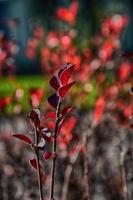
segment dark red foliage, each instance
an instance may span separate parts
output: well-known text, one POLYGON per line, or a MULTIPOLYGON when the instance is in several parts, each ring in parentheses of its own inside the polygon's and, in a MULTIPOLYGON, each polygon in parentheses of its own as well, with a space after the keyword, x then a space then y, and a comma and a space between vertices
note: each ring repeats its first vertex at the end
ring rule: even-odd
MULTIPOLYGON (((35 158, 29 161, 32 167, 37 170, 37 168, 38 168, 36 159, 35 158)), ((41 170, 41 164, 39 162, 39 167, 41 170)))
POLYGON ((32 140, 28 137, 26 135, 18 134, 13 134, 11 135, 25 142, 26 143, 30 144, 31 145, 32 144, 32 140))
POLYGON ((60 86, 60 82, 58 77, 54 75, 50 80, 49 83, 51 87, 52 87, 57 91, 58 90, 60 86))
POLYGON ((51 78, 49 82, 51 87, 55 89, 57 91, 63 86, 67 84, 71 76, 74 69, 75 65, 71 64, 72 63, 68 63, 66 64, 60 69, 59 70, 57 73, 57 75, 55 75, 51 78))
POLYGON ((48 102, 52 107, 56 109, 57 106, 59 101, 59 96, 55 93, 49 97, 48 98, 48 102))
POLYGON ((45 152, 43 155, 43 156, 46 161, 51 158, 52 158, 53 154, 52 152, 45 152))
POLYGON ((61 73, 60 78, 61 83, 62 85, 66 85, 68 82, 71 76, 74 69, 75 65, 71 64, 67 64, 65 70, 61 73))
POLYGON ((38 109, 34 109, 30 111, 32 112, 29 113, 29 118, 31 122, 32 125, 38 127, 40 126, 40 115, 41 115, 39 110, 38 109))

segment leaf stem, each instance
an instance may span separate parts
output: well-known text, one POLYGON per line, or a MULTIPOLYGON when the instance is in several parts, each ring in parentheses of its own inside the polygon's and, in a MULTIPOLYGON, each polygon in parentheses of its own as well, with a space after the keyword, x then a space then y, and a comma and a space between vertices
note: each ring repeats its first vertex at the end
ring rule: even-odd
MULTIPOLYGON (((41 175, 40 166, 39 159, 40 161, 39 154, 39 150, 37 147, 35 151, 36 156, 37 166, 37 172, 38 182, 39 192, 40 200, 43 200, 43 193, 42 188, 41 175)), ((39 141, 39 136, 37 131, 37 127, 35 127, 35 144, 38 145, 39 141)))
POLYGON ((50 200, 55 200, 54 197, 54 190, 55 176, 56 160, 56 154, 57 140, 57 136, 59 128, 59 117, 60 113, 61 101, 59 100, 56 111, 56 117, 55 130, 53 144, 53 153, 55 156, 53 157, 52 164, 51 177, 51 181, 50 196, 50 200))

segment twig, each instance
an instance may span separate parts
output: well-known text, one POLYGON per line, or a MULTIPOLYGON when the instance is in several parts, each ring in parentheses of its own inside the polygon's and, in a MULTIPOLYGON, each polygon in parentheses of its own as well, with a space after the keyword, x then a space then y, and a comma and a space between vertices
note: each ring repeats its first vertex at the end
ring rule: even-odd
POLYGON ((55 156, 53 157, 52 164, 51 177, 51 181, 50 196, 50 200, 55 200, 54 197, 54 189, 55 183, 54 185, 55 181, 55 176, 56 160, 56 152, 57 140, 57 136, 59 128, 59 117, 60 113, 61 101, 59 100, 57 107, 56 113, 56 117, 55 130, 54 136, 53 147, 53 153, 55 156))
POLYGON ((125 152, 124 149, 123 151, 121 147, 120 158, 120 171, 122 184, 124 196, 125 200, 129 200, 128 188, 127 183, 126 176, 126 172, 124 164, 125 156, 125 152))
POLYGON ((90 194, 89 187, 90 189, 89 184, 88 176, 89 178, 88 163, 88 157, 87 152, 88 154, 87 150, 88 140, 88 135, 86 134, 83 139, 84 144, 85 148, 84 157, 84 168, 83 181, 83 185, 85 190, 84 197, 85 200, 90 200, 90 194))
POLYGON ((67 200, 67 196, 69 183, 70 177, 72 172, 73 166, 71 163, 69 163, 66 168, 65 173, 63 187, 62 191, 62 195, 61 200, 67 200))
MULTIPOLYGON (((43 195, 42 184, 41 177, 40 164, 39 159, 40 161, 39 156, 39 149, 37 148, 36 147, 35 151, 37 163, 37 174, 38 180, 39 192, 40 200, 43 200, 43 195)), ((39 136, 37 131, 37 127, 35 127, 35 144, 38 145, 39 141, 39 136)))
POLYGON ((61 200, 67 200, 67 198, 69 183, 70 178, 73 168, 73 166, 76 161, 80 151, 80 145, 81 144, 77 145, 77 151, 75 151, 75 153, 70 159, 70 161, 66 168, 65 173, 63 186, 61 200))

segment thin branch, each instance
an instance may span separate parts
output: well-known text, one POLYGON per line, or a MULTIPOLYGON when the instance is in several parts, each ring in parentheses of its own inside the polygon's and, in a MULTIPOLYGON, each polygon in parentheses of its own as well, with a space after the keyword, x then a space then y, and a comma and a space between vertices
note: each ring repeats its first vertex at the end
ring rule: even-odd
POLYGON ((54 185, 55 181, 55 176, 56 160, 56 154, 57 140, 57 136, 59 128, 59 117, 60 113, 61 101, 59 100, 56 112, 56 116, 55 131, 54 135, 53 148, 53 153, 55 156, 53 157, 52 164, 51 177, 51 181, 50 196, 50 200, 55 200, 54 197, 54 189, 55 183, 54 185))
POLYGON ((120 156, 120 171, 122 183, 123 191, 125 200, 129 200, 128 188, 127 183, 126 176, 126 172, 124 164, 125 156, 125 151, 121 149, 120 156))
MULTIPOLYGON (((38 182, 39 192, 40 200, 43 200, 43 195, 42 184, 41 177, 40 164, 39 159, 40 161, 39 154, 39 150, 37 147, 35 151, 37 163, 37 172, 38 182)), ((38 145, 39 141, 39 136, 37 131, 37 127, 35 127, 35 144, 38 145)))
POLYGON ((62 194, 61 200, 67 200, 67 196, 68 190, 69 182, 73 167, 73 166, 71 163, 67 165, 65 172, 64 181, 63 185, 62 194))
POLYGON ((88 135, 86 134, 83 139, 84 147, 85 145, 84 160, 84 166, 83 181, 83 185, 85 190, 84 195, 84 199, 86 200, 90 200, 90 191, 89 180, 88 176, 89 177, 88 162, 88 154, 87 150, 88 140, 88 135))
POLYGON ((77 159, 80 151, 80 144, 78 144, 77 147, 77 151, 75 151, 75 153, 70 159, 70 161, 66 168, 65 173, 63 186, 61 200, 67 200, 67 198, 69 183, 70 179, 73 168, 73 166, 77 159))

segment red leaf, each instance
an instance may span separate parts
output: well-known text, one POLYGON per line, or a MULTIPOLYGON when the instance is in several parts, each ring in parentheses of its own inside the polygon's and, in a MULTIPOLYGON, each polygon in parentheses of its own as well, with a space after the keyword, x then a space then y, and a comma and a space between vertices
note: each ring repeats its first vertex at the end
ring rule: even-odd
POLYGON ((28 137, 24 135, 20 134, 13 134, 11 135, 29 144, 32 144, 32 140, 28 137))
POLYGON ((119 81, 126 81, 129 77, 131 74, 132 67, 131 64, 127 63, 129 62, 126 62, 122 63, 118 70, 118 75, 119 81))
POLYGON ((58 77, 57 77, 54 75, 50 80, 49 82, 50 86, 56 90, 57 91, 59 89, 60 85, 58 77))
POLYGON ((75 2, 72 2, 70 7, 69 9, 75 16, 77 14, 79 3, 77 1, 73 1, 75 2))
POLYGON ((30 113, 29 112, 29 117, 32 125, 36 126, 40 126, 40 114, 41 116, 39 109, 32 109, 30 113))
POLYGON ((60 82, 61 80, 62 85, 66 85, 68 82, 68 81, 72 74, 73 70, 75 66, 75 65, 70 64, 69 63, 70 67, 66 68, 62 73, 60 77, 60 82))
POLYGON ((105 102, 104 97, 99 97, 96 102, 96 104, 94 114, 94 118, 97 123, 99 122, 103 115, 103 114, 105 107, 105 102))
POLYGON ((55 119, 56 117, 56 116, 55 112, 51 112, 53 111, 49 112, 43 116, 47 119, 48 118, 49 119, 50 118, 55 119))
MULTIPOLYGON (((37 160, 35 158, 29 161, 32 167, 37 170, 38 166, 37 168, 37 160)), ((41 166, 39 162, 39 167, 41 170, 41 166)))
POLYGON ((63 72, 67 69, 73 65, 71 63, 67 63, 62 66, 61 67, 58 72, 58 74, 59 80, 63 72))
POLYGON ((43 156, 46 161, 51 158, 52 158, 53 154, 54 153, 49 152, 45 152, 43 155, 43 156))
POLYGON ((53 121, 48 121, 45 123, 46 127, 47 127, 51 129, 55 129, 55 122, 53 121))
POLYGON ((58 92, 59 96, 63 99, 66 94, 75 82, 76 81, 69 83, 66 85, 60 88, 58 92))
POLYGON ((66 114, 70 113, 73 109, 73 107, 68 107, 70 106, 66 107, 62 110, 61 114, 64 116, 66 114))
POLYGON ((72 134, 71 133, 77 122, 77 118, 74 116, 72 116, 68 118, 63 121, 60 127, 60 134, 65 136, 66 135, 72 134))
POLYGON ((52 107, 56 109, 57 106, 59 101, 59 96, 55 93, 49 97, 48 98, 48 102, 52 107))

